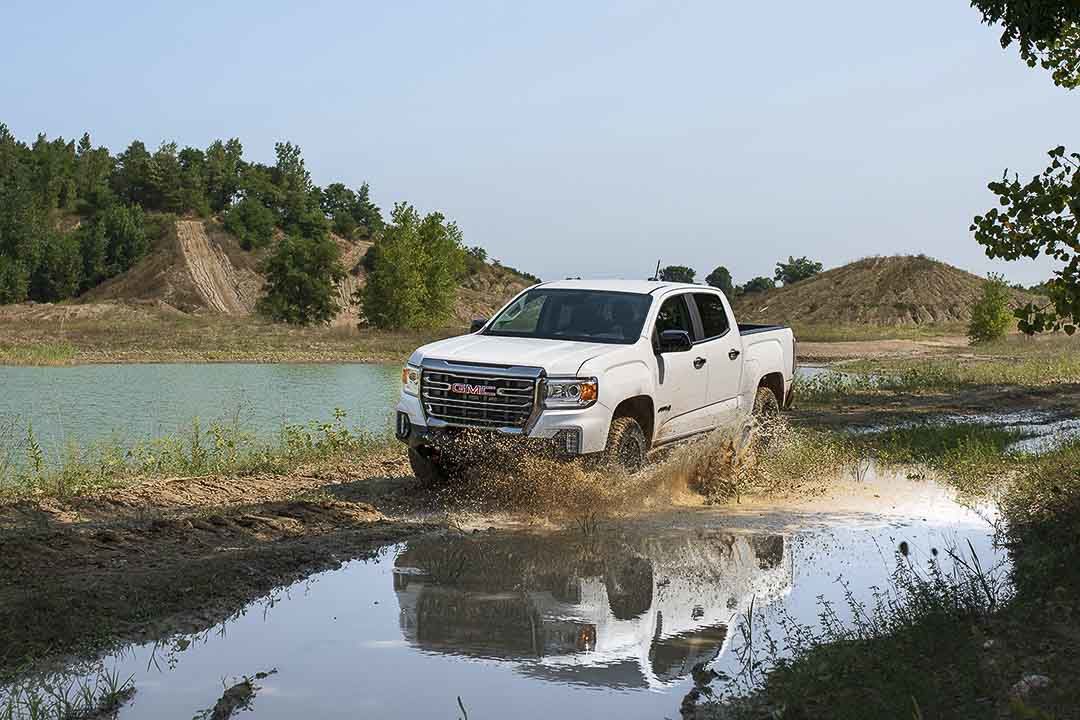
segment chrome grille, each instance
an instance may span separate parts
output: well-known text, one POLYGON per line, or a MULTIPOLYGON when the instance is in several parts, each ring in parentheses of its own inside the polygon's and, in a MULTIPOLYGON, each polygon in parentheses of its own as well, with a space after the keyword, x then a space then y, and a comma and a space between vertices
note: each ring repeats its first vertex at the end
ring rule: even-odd
POLYGON ((534 410, 536 398, 536 380, 532 378, 481 374, 471 374, 465 371, 424 368, 421 375, 421 395, 427 416, 453 425, 490 428, 525 428, 534 410))

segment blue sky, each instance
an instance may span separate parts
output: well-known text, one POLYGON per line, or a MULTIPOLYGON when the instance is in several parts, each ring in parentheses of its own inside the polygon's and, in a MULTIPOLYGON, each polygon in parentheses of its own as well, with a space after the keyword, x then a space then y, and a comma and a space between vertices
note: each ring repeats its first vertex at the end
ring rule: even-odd
POLYGON ((502 261, 552 279, 567 275, 645 277, 657 262, 692 265, 702 277, 718 264, 728 265, 737 281, 771 272, 777 259, 806 254, 832 266, 866 255, 922 252, 979 273, 1003 269, 1013 281, 1035 282, 1050 274, 1048 262, 1004 264, 989 261, 967 231, 972 216, 994 205, 985 184, 1008 167, 1026 174, 1042 168, 1047 148, 1072 141, 1079 96, 1055 88, 1044 72, 1028 69, 963 0, 868 3, 568 2, 521 3, 191 2, 35 3, 7 0, 0 57, 0 119, 25 140, 40 132, 68 137, 90 130, 95 141, 118 151, 136 136, 152 147, 166 139, 204 148, 213 138, 239 136, 248 157, 270 162, 276 139, 299 143, 316 183, 369 181, 383 211, 404 199, 424 210, 439 209, 461 224, 467 243, 482 245, 502 261))

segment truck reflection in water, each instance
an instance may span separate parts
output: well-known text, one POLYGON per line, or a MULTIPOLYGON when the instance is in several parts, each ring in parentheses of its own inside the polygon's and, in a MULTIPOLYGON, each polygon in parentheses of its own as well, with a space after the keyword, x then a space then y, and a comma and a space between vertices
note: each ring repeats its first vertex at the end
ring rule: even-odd
POLYGON ((688 675, 695 664, 712 660, 725 650, 733 617, 747 608, 754 597, 759 605, 785 593, 790 589, 792 566, 789 544, 780 535, 741 535, 705 531, 697 534, 641 537, 521 536, 509 539, 506 535, 432 538, 410 542, 395 561, 394 587, 400 608, 400 625, 406 641, 425 651, 516 662, 521 673, 560 682, 621 688, 666 687, 688 675))

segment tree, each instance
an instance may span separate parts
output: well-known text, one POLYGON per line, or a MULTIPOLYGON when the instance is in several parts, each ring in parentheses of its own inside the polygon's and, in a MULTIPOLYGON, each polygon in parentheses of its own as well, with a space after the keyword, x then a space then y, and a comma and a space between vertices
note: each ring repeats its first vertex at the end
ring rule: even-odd
POLYGON ((1039 306, 1031 302, 1016 311, 1020 330, 1030 335, 1052 329, 1061 329, 1073 335, 1080 320, 1080 181, 1080 153, 1066 154, 1065 148, 1060 146, 1048 152, 1051 162, 1045 171, 1024 184, 1018 177, 1009 178, 1007 172, 1000 182, 991 182, 988 188, 998 196, 1000 208, 993 208, 983 215, 975 217, 970 229, 989 257, 1014 260, 1024 257, 1035 259, 1044 254, 1064 264, 1044 286, 1051 303, 1039 306))
POLYGON ((789 255, 788 262, 777 262, 774 276, 775 280, 781 282, 786 286, 809 278, 821 272, 823 265, 819 262, 815 262, 804 256, 796 259, 789 255))
POLYGON ((149 168, 150 176, 150 184, 149 197, 142 204, 145 208, 180 214, 185 211, 181 175, 181 167, 175 142, 162 143, 158 150, 152 155, 149 168))
POLYGON ((419 231, 423 264, 422 272, 424 288, 423 302, 425 311, 421 323, 426 327, 444 327, 452 314, 459 284, 464 274, 466 252, 462 242, 462 233, 456 224, 447 222, 442 213, 434 212, 424 217, 420 224, 419 231))
POLYGON ((226 210, 224 217, 224 225, 226 230, 237 238, 242 248, 246 250, 258 249, 269 245, 272 239, 276 220, 276 214, 259 200, 253 197, 246 197, 226 210))
POLYGON ((337 300, 337 283, 344 279, 346 273, 341 263, 339 246, 326 235, 308 238, 296 235, 285 235, 265 261, 262 269, 266 276, 266 294, 259 302, 259 311, 273 319, 299 325, 328 323, 340 309, 337 300))
POLYGON ((83 264, 81 275, 80 292, 92 289, 110 276, 108 257, 109 253, 109 244, 104 224, 95 222, 90 222, 81 226, 76 233, 80 248, 80 254, 83 264))
POLYGON ((24 301, 27 297, 29 282, 28 273, 24 264, 12 257, 0 253, 0 304, 18 303, 24 301))
POLYGON ((342 183, 332 183, 322 191, 321 206, 328 219, 330 219, 332 228, 336 233, 346 238, 351 238, 358 226, 358 222, 355 216, 358 201, 357 194, 342 183))
POLYGON ((75 165, 75 184, 77 199, 77 207, 80 212, 91 215, 114 202, 114 195, 109 183, 110 177, 114 170, 115 162, 106 147, 93 148, 89 133, 84 133, 77 146, 75 165))
POLYGON ((979 299, 973 304, 971 318, 968 329, 968 336, 972 343, 980 343, 999 339, 1005 335, 1013 321, 1013 315, 1009 306, 1009 295, 1007 283, 1001 275, 990 274, 983 286, 983 292, 979 299))
MULTIPOLYGON (((1080 154, 1067 152, 1063 145, 1049 151, 1050 164, 1042 173, 1025 182, 1005 171, 1000 181, 991 182, 988 187, 997 196, 999 206, 975 217, 970 229, 989 257, 1010 260, 1048 256, 1064 264, 1046 284, 1050 303, 1039 306, 1030 303, 1014 312, 1020 330, 1028 334, 1060 329, 1073 335, 1080 321, 1080 154)), ((1030 2, 1026 0, 974 0, 973 5, 982 11, 985 23, 1002 25, 1001 43, 1004 48, 1015 42, 1028 65, 1039 65, 1051 71, 1054 83, 1069 90, 1080 85, 1080 5, 1074 2, 1030 2)))
POLYGON ((776 288, 775 280, 763 276, 757 276, 738 288, 739 292, 746 294, 761 292, 776 288))
POLYGON ((729 296, 733 294, 733 283, 731 274, 725 266, 717 266, 706 278, 706 283, 711 286, 719 289, 729 296))
POLYGON ((203 151, 195 148, 186 147, 178 153, 178 160, 180 168, 180 202, 183 212, 194 212, 203 217, 210 215, 210 207, 206 182, 206 160, 203 151))
POLYGON ((370 238, 383 229, 385 224, 379 208, 370 199, 370 187, 365 181, 357 192, 357 200, 354 217, 358 224, 358 234, 366 238, 370 238))
POLYGON ((432 213, 423 218, 411 205, 404 203, 395 206, 390 222, 365 258, 365 266, 368 270, 367 281, 360 298, 366 320, 377 326, 391 329, 437 327, 444 325, 452 313, 457 287, 465 268, 466 251, 463 246, 461 230, 439 213, 432 213))
POLYGON ((241 188, 241 179, 243 170, 242 145, 238 139, 234 138, 225 143, 217 139, 207 148, 205 164, 206 190, 208 203, 212 212, 221 212, 232 203, 233 199, 241 188))
POLYGON ((41 259, 29 279, 28 295, 31 299, 41 302, 54 302, 74 296, 79 290, 82 271, 82 259, 79 239, 75 233, 62 233, 54 231, 49 233, 43 245, 41 259))
POLYGON ((671 282, 693 283, 696 273, 693 269, 686 266, 670 265, 660 270, 659 279, 664 281, 671 282))
POLYGON ((1080 82, 1080 4, 1072 0, 972 0, 972 6, 981 10, 985 24, 1001 26, 1003 31, 1000 40, 1004 49, 1015 42, 1019 47, 1020 55, 1031 67, 1040 66, 1050 71, 1054 82, 1062 87, 1073 88, 1080 82))
POLYGON ((153 191, 155 182, 152 169, 153 159, 143 142, 136 140, 131 143, 125 151, 118 156, 115 170, 112 176, 113 190, 126 202, 148 207, 154 207, 153 191))
POLYGON ((75 144, 58 138, 50 142, 44 134, 39 134, 31 149, 29 167, 31 171, 29 179, 36 201, 45 209, 74 209, 76 195, 75 182, 75 165, 76 157, 75 144))

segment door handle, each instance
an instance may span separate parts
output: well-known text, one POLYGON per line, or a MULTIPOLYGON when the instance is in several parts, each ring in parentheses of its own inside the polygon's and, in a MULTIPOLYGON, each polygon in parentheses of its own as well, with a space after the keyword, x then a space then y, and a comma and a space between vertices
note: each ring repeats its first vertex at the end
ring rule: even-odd
POLYGON ((701 369, 707 362, 706 358, 702 357, 698 357, 693 361, 694 369, 701 369))
POLYGON ((730 360, 734 361, 740 356, 741 352, 737 349, 733 349, 729 351, 728 356, 730 360))

